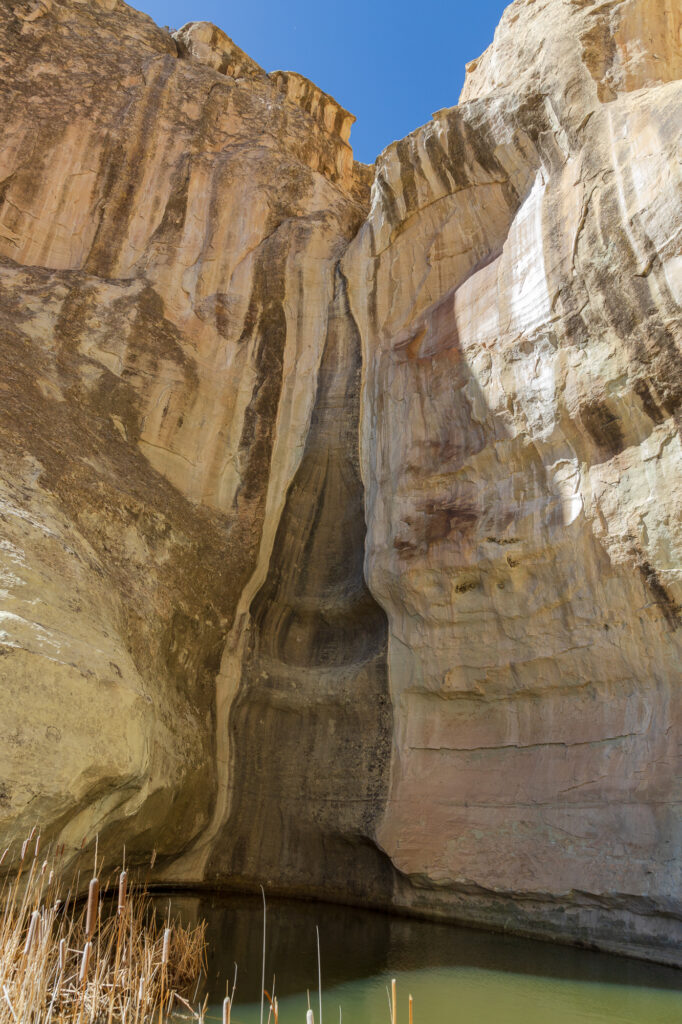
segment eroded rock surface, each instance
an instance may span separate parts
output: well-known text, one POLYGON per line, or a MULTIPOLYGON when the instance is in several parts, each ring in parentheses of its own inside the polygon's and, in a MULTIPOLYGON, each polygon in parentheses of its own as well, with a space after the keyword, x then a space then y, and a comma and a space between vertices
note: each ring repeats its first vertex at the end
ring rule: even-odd
MULTIPOLYGON (((340 135, 303 110, 220 32, 190 26, 175 40, 122 3, 74 3, 13 3, 2 20, 2 118, 0 240, 3 469, 2 514, 2 670, 7 699, 0 726, 2 840, 36 823, 76 848, 97 829, 112 857, 126 844, 133 855, 159 849, 159 865, 188 846, 212 819, 226 737, 216 740, 216 676, 241 600, 244 615, 265 578, 286 497, 306 446, 341 255, 367 212, 368 176, 340 135), (207 58, 219 49, 226 66, 207 58)), ((362 496, 358 483, 348 515, 362 524, 362 496)), ((362 529, 355 530, 353 559, 362 564, 362 529)), ((349 445, 347 458, 357 467, 357 446, 349 445)), ((359 361, 359 341, 349 359, 359 361)))
POLYGON ((343 261, 364 349, 363 466, 367 495, 367 567, 369 586, 389 617, 389 677, 395 729, 389 799, 377 838, 397 868, 415 884, 397 897, 409 905, 449 908, 455 892, 478 921, 500 920, 505 894, 516 894, 506 913, 516 927, 541 912, 545 934, 575 933, 627 949, 680 937, 682 822, 680 811, 681 386, 680 341, 680 91, 679 8, 669 5, 538 2, 509 6, 490 49, 469 69, 461 104, 388 149, 377 162, 372 211, 343 261), (605 41, 602 66, 594 56, 595 38, 605 41))
POLYGON ((157 877, 173 882, 256 886, 361 900, 678 962, 682 927, 682 821, 680 815, 681 462, 680 12, 673 0, 514 0, 485 55, 470 64, 460 102, 381 154, 373 171, 354 162, 348 142, 352 115, 294 72, 266 73, 215 26, 193 22, 171 36, 118 0, 12 0, 0 24, 2 145, 0 149, 0 474, 0 662, 4 703, 0 726, 0 846, 36 823, 74 851, 98 830, 106 856, 157 857, 157 877))

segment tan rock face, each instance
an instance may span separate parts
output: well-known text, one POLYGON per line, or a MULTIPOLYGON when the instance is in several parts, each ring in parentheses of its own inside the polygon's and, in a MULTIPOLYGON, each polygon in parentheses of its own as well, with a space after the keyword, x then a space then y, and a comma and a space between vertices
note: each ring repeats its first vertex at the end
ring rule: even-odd
POLYGON ((158 876, 175 882, 256 885, 370 901, 677 961, 682 929, 680 790, 680 295, 680 13, 673 1, 517 0, 507 9, 489 51, 469 66, 461 102, 380 155, 373 174, 351 158, 349 113, 298 74, 264 71, 215 26, 193 22, 171 37, 118 0, 16 0, 0 24, 2 146, 0 150, 0 430, 0 669, 5 700, 0 726, 0 845, 36 822, 74 851, 93 832, 113 859, 124 841, 133 858, 159 849, 158 876))
POLYGON ((656 907, 679 913, 682 832, 680 814, 680 427, 680 86, 671 80, 679 68, 679 12, 667 4, 572 5, 539 2, 508 7, 492 47, 469 72, 461 104, 387 150, 378 161, 371 213, 343 260, 364 351, 362 446, 368 525, 368 585, 389 616, 389 675, 395 727, 389 797, 377 839, 398 869, 415 883, 397 898, 411 906, 452 907, 453 893, 469 894, 469 913, 480 920, 499 919, 502 895, 523 892, 528 904, 508 910, 517 925, 543 905, 545 933, 585 928, 623 948, 657 942, 656 934, 679 935, 679 916, 669 930, 652 919, 656 907), (618 937, 628 893, 642 897, 627 939, 618 937), (612 39, 598 77, 585 39, 612 39), (651 40, 666 38, 671 58, 651 56, 651 40), (595 894, 612 913, 592 914, 595 894))
MULTIPOLYGON (((251 62, 217 30, 214 38, 192 25, 178 35, 195 59, 179 59, 175 40, 122 3, 33 5, 17 2, 2 22, 3 133, 0 224, 3 393, 2 672, 8 702, 0 724, 0 843, 36 822, 76 848, 97 829, 115 857, 125 841, 130 851, 176 856, 211 820, 218 790, 216 743, 226 758, 227 740, 219 666, 241 600, 241 624, 266 575, 288 488, 301 462, 314 406, 339 258, 366 213, 367 175, 339 157, 351 150, 295 104, 251 62), (241 65, 202 67, 211 45, 241 65)), ((362 493, 358 481, 353 498, 356 519, 362 527, 362 493)), ((362 562, 362 528, 352 556, 362 562)))

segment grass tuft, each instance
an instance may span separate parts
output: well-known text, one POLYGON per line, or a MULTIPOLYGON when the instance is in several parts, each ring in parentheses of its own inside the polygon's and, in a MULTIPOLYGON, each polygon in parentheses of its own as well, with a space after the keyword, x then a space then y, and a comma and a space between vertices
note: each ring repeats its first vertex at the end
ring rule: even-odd
POLYGON ((0 1024, 150 1024, 182 1016, 203 1022, 206 1006, 193 1008, 190 1002, 205 964, 205 923, 189 928, 170 921, 159 925, 148 891, 131 880, 125 869, 100 885, 97 862, 85 906, 78 898, 78 871, 69 882, 65 880, 60 851, 48 852, 44 861, 39 863, 40 835, 33 844, 33 833, 21 846, 21 854, 13 865, 8 848, 2 856, 9 871, 0 889, 0 1024))

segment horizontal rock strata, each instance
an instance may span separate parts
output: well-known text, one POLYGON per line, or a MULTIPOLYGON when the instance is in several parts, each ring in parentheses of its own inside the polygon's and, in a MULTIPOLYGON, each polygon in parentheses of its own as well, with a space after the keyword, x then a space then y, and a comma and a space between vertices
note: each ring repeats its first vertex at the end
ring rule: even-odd
POLYGON ((158 852, 153 876, 164 883, 256 887, 363 902, 678 962, 682 938, 680 437, 682 248, 680 231, 681 17, 674 0, 514 0, 483 57, 469 64, 461 101, 386 150, 371 169, 354 161, 349 143, 352 114, 292 71, 267 73, 215 26, 193 22, 171 35, 118 0, 13 0, 0 24, 2 145, 0 149, 0 664, 4 709, 0 722, 0 848, 37 822, 74 857, 85 835, 114 862, 124 841, 132 862, 158 852))

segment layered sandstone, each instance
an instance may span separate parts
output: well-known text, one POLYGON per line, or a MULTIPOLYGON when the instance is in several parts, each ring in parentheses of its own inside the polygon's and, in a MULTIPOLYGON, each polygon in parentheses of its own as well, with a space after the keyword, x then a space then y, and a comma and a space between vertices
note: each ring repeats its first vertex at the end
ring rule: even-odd
POLYGON ((0 149, 1 585, 0 845, 36 822, 74 851, 96 832, 111 859, 124 841, 133 859, 158 849, 157 876, 168 882, 256 886, 365 901, 677 961, 682 929, 682 828, 680 816, 680 305, 680 13, 673 0, 514 0, 483 57, 469 65, 461 102, 385 151, 371 170, 352 161, 349 113, 315 86, 290 71, 267 74, 215 26, 192 22, 172 37, 118 0, 13 0, 0 24, 3 145, 0 149))
POLYGON ((680 363, 682 275, 680 212, 680 15, 675 5, 538 2, 508 7, 491 48, 469 68, 461 103, 387 150, 377 161, 372 210, 343 260, 365 356, 362 449, 367 508, 367 572, 370 589, 389 616, 389 685, 395 718, 390 791, 377 839, 394 864, 412 883, 398 897, 409 906, 450 908, 455 897, 480 921, 499 920, 506 897, 523 893, 503 913, 517 927, 541 911, 547 935, 572 930, 626 949, 679 937, 682 876, 680 646, 681 552, 680 363))
MULTIPOLYGON (((96 830, 112 857, 122 848, 175 857, 210 821, 227 749, 227 708, 235 683, 217 676, 229 632, 264 583, 285 500, 306 446, 338 282, 337 262, 367 212, 368 175, 354 164, 343 131, 309 114, 217 30, 189 25, 176 40, 122 3, 13 3, 2 20, 3 71, 0 235, 2 295, 3 564, 2 665, 6 704, 0 727, 2 841, 35 823, 75 847, 96 830)), ((362 493, 358 482, 347 503, 347 516, 362 525, 362 493)), ((353 558, 362 566, 362 530, 356 532, 353 558)))

